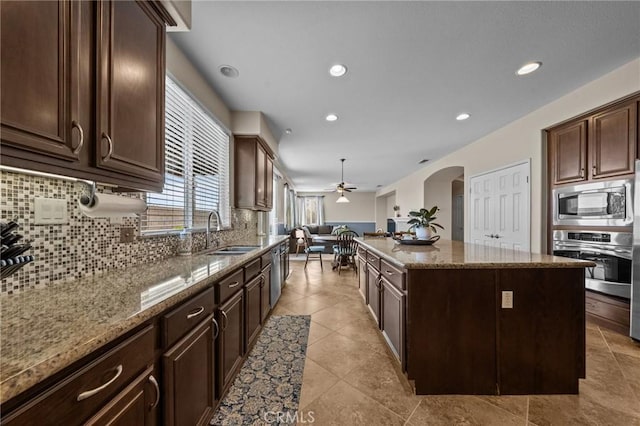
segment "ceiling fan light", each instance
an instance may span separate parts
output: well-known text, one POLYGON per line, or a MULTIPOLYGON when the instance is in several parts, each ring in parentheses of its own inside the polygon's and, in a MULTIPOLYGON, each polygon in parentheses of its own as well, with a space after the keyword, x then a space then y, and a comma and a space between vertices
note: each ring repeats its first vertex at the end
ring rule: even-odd
POLYGON ((337 203, 348 203, 350 202, 343 193, 338 198, 336 202, 337 203))

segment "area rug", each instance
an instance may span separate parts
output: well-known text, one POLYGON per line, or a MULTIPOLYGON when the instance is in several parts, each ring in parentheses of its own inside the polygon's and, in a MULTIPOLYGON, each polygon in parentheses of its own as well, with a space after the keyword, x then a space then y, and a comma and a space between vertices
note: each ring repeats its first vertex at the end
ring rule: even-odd
POLYGON ((210 424, 215 425, 255 425, 278 424, 295 424, 299 416, 297 412, 299 401, 311 318, 307 314, 298 316, 273 316, 269 318, 248 357, 227 394, 221 403, 210 424))

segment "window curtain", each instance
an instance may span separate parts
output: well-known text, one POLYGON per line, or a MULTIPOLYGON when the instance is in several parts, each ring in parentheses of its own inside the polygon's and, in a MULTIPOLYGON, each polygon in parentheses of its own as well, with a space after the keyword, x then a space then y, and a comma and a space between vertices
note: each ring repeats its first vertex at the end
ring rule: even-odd
POLYGON ((296 198, 297 213, 298 211, 297 223, 303 226, 306 225, 324 225, 324 196, 301 196, 296 198))
POLYGON ((318 225, 324 225, 325 223, 325 215, 324 200, 324 196, 318 196, 317 199, 317 211, 318 225))

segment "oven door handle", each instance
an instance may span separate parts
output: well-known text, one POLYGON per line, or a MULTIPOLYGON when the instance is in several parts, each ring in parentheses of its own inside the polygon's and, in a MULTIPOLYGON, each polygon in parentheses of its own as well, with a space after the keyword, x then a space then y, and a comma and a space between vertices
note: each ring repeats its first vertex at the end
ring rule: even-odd
POLYGON ((554 245, 554 249, 575 249, 579 251, 583 251, 592 253, 596 254, 600 254, 620 257, 626 259, 631 260, 632 256, 631 250, 621 249, 603 249, 595 247, 571 244, 555 243, 554 245))

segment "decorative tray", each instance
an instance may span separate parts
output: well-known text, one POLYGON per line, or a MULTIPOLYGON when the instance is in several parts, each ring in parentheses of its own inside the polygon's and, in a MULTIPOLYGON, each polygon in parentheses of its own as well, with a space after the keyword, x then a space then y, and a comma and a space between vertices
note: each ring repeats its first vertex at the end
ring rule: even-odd
POLYGON ((440 238, 439 234, 430 238, 425 240, 421 239, 395 239, 394 237, 394 240, 400 244, 407 245, 431 245, 438 241, 440 238))

